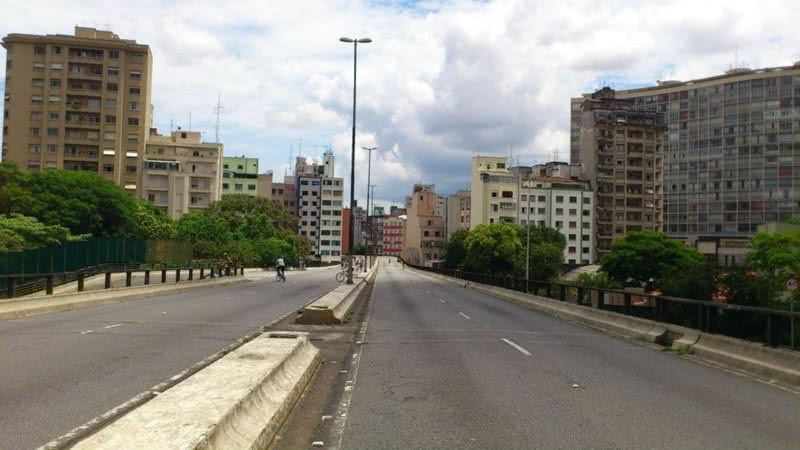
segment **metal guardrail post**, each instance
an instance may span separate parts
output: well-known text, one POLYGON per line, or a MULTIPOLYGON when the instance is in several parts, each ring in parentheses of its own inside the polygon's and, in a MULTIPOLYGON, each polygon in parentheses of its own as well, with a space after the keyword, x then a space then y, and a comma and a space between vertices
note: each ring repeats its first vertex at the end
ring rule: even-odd
POLYGON ((166 269, 162 269, 161 274, 161 283, 166 283, 167 272, 166 269))
POLYGON ((243 265, 241 268, 241 275, 244 275, 245 273, 245 268, 243 265))
POLYGON ((698 303, 697 308, 697 329, 702 330, 704 329, 703 324, 703 305, 698 303))
POLYGON ((579 287, 577 291, 578 303, 579 305, 583 305, 584 303, 584 289, 583 287, 579 287))
POLYGON ((46 294, 49 295, 53 295, 53 275, 47 275, 46 278, 46 294))
POLYGON ((210 269, 210 278, 215 278, 215 271, 213 266, 211 266, 210 269))
POLYGON ((132 272, 130 271, 126 271, 126 278, 125 285, 126 287, 130 287, 132 284, 132 272))
POLYGON ((552 284, 548 282, 546 286, 546 297, 551 298, 552 298, 552 284))
POLYGON ((105 275, 105 281, 104 285, 105 289, 110 289, 111 287, 111 274, 110 272, 106 272, 105 275))
POLYGON ((8 283, 7 294, 8 298, 13 298, 16 294, 16 279, 14 278, 10 278, 8 279, 8 283))
POLYGON ((199 276, 201 280, 205 278, 204 269, 202 266, 200 269, 200 274, 199 276))
POLYGON ((78 292, 82 292, 84 289, 84 284, 85 274, 83 273, 79 273, 78 276, 78 292))
POLYGON ((604 309, 605 305, 605 294, 606 294, 605 290, 601 289, 597 289, 598 294, 598 298, 596 308, 602 310, 604 309))
POLYGON ((624 305, 623 314, 628 315, 630 315, 631 311, 631 294, 627 292, 625 293, 624 294, 624 305))
POLYGON ((560 289, 560 301, 565 302, 566 300, 566 286, 562 285, 559 285, 560 289))
POLYGON ((175 277, 175 281, 176 283, 180 282, 181 278, 181 269, 179 268, 176 269, 175 277))
POLYGON ((188 270, 188 280, 191 281, 193 280, 193 269, 191 266, 188 270))
POLYGON ((776 330, 775 321, 772 314, 767 314, 767 335, 766 337, 767 345, 773 347, 777 346, 777 334, 776 330))
POLYGON ((144 273, 144 283, 145 285, 149 285, 150 283, 150 271, 148 270, 147 269, 144 273))
POLYGON ((660 296, 655 296, 655 300, 656 320, 660 322, 661 321, 663 321, 663 316, 664 302, 660 296))

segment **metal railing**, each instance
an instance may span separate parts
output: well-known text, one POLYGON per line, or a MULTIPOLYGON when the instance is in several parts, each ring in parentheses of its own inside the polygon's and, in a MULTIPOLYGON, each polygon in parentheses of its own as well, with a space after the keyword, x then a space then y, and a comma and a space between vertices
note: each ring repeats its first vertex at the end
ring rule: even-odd
POLYGON ((719 334, 765 344, 772 347, 780 346, 795 349, 794 343, 800 341, 797 331, 794 340, 790 334, 797 328, 792 326, 792 322, 800 318, 800 313, 779 309, 739 305, 660 295, 650 295, 638 289, 610 289, 590 287, 568 282, 528 280, 500 274, 473 273, 457 270, 409 265, 414 268, 470 281, 540 296, 559 301, 583 306, 695 329, 709 333, 719 334))
POLYGON ((112 285, 112 273, 125 273, 125 287, 132 286, 133 273, 144 273, 144 285, 151 285, 151 272, 160 273, 160 283, 167 283, 167 272, 175 272, 175 283, 181 282, 183 272, 187 275, 186 281, 193 281, 196 270, 200 279, 244 275, 244 267, 233 264, 225 264, 210 262, 198 262, 188 264, 105 264, 74 271, 54 273, 42 273, 19 275, 0 275, 0 279, 5 280, 6 288, 0 291, 0 297, 11 298, 27 295, 43 290, 49 295, 53 294, 55 287, 77 281, 77 292, 83 292, 85 287, 85 280, 93 276, 105 274, 103 289, 110 289, 112 285))

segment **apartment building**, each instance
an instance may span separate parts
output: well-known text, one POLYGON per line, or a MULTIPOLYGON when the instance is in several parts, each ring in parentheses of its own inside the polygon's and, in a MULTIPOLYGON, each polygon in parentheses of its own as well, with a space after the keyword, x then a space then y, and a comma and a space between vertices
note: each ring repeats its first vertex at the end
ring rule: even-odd
POLYGON ((255 196, 258 194, 259 173, 258 164, 258 158, 250 158, 243 156, 238 157, 224 157, 223 162, 223 173, 222 194, 245 194, 255 196))
POLYGON ((265 172, 257 175, 256 184, 256 196, 265 198, 272 199, 273 176, 273 172, 269 170, 265 172))
MULTIPOLYGON (((616 97, 632 99, 637 109, 655 114, 658 123, 667 127, 664 145, 664 231, 670 236, 696 245, 708 254, 715 255, 720 247, 735 246, 733 241, 746 242, 756 231, 758 224, 773 221, 800 214, 800 62, 793 65, 752 70, 738 67, 716 76, 686 81, 659 81, 656 86, 616 91, 616 97)), ((575 110, 574 105, 583 101, 582 97, 572 100, 572 136, 582 127, 580 110, 575 110)), ((740 262, 732 253, 727 263, 740 262)), ((720 255, 719 262, 725 264, 724 256, 720 255)))
POLYGON ((402 253, 406 218, 405 216, 393 216, 385 216, 383 220, 383 244, 381 254, 389 256, 400 257, 402 253))
POLYGON ((295 166, 295 172, 298 216, 300 220, 299 233, 307 238, 311 244, 313 256, 316 260, 323 263, 337 262, 341 260, 342 250, 342 240, 343 178, 334 176, 334 154, 330 151, 325 151, 322 161, 315 161, 309 158, 298 157, 295 166))
POLYGON ((472 158, 470 209, 470 229, 482 224, 505 223, 517 223, 517 214, 518 208, 516 198, 517 183, 508 166, 506 157, 482 156, 477 156, 472 158))
POLYGON ((439 263, 443 255, 445 240, 445 218, 437 213, 438 205, 440 196, 432 190, 432 185, 424 185, 416 184, 410 196, 410 206, 408 210, 402 254, 403 258, 409 263, 426 266, 433 266, 439 263))
POLYGON ((142 170, 142 180, 141 189, 142 197, 166 211, 171 218, 176 220, 186 213, 194 210, 207 208, 211 203, 220 199, 221 191, 223 148, 222 143, 202 143, 200 132, 178 130, 167 136, 159 135, 156 129, 151 129, 145 149, 142 170))
POLYGON ((586 265, 596 261, 594 243, 594 195, 588 182, 577 179, 537 175, 534 169, 526 167, 513 167, 512 173, 516 172, 519 179, 519 224, 545 226, 559 230, 566 240, 566 247, 563 253, 565 262, 572 265, 586 265))
POLYGON ((367 237, 366 232, 366 211, 363 207, 356 206, 353 224, 354 226, 354 247, 365 246, 367 237))
POLYGON ((581 138, 580 159, 583 169, 583 178, 589 181, 594 188, 597 201, 595 208, 597 255, 598 259, 609 251, 613 240, 620 238, 630 231, 662 231, 662 189, 665 128, 657 123, 656 113, 637 110, 634 100, 617 98, 613 90, 604 88, 586 98, 581 108, 581 138))
POLYGON ((293 215, 298 216, 297 199, 297 192, 294 177, 290 176, 286 176, 283 183, 273 183, 270 178, 271 194, 270 198, 274 201, 282 205, 293 215))
POLYGON ((446 226, 446 235, 448 240, 458 229, 470 229, 470 218, 471 198, 470 191, 461 190, 447 197, 447 204, 446 209, 447 213, 446 226))
POLYGON ((95 172, 135 194, 141 194, 142 178, 141 168, 145 144, 151 124, 151 86, 152 56, 148 46, 129 39, 123 39, 111 32, 76 26, 73 35, 51 34, 47 35, 9 34, 1 42, 6 51, 6 67, 2 145, 2 159, 13 161, 24 170, 37 171, 50 168, 95 172))
POLYGON ((367 249, 369 253, 379 255, 383 254, 384 230, 384 215, 374 215, 369 218, 367 226, 367 249))

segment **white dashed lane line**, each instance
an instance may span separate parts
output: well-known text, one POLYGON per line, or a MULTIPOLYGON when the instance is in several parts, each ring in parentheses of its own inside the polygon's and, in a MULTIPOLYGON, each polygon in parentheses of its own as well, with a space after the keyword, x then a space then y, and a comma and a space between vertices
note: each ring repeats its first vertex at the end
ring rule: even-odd
POLYGON ((103 327, 103 329, 108 329, 117 327, 123 325, 120 323, 116 323, 118 324, 115 324, 103 327))
POLYGON ((500 339, 522 353, 527 356, 531 356, 531 353, 524 348, 517 344, 505 338, 500 339))
POLYGON ((465 318, 465 319, 470 320, 472 319, 467 315, 462 312, 459 312, 459 314, 465 318))
POLYGON ((445 300, 441 298, 440 297, 439 301, 444 304, 445 302, 446 304, 446 300, 445 300))

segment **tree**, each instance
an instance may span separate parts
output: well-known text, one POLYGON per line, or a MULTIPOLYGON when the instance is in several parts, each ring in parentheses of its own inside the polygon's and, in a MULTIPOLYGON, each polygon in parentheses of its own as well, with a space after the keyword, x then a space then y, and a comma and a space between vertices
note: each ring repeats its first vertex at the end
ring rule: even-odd
POLYGON ((800 233, 757 233, 752 240, 746 261, 755 269, 771 276, 785 277, 791 274, 800 274, 800 233))
POLYGON ((630 279, 640 282, 653 278, 657 284, 664 280, 667 276, 677 276, 681 273, 690 273, 696 270, 702 270, 704 260, 703 255, 679 241, 670 239, 662 233, 652 232, 630 232, 624 238, 613 241, 610 252, 601 260, 602 270, 608 273, 611 278, 620 283, 625 283, 630 279))
POLYGON ((352 254, 355 255, 365 255, 366 253, 366 248, 364 244, 357 244, 353 246, 352 254))
POLYGON ((83 239, 87 236, 71 236, 67 228, 56 225, 45 225, 34 218, 16 214, 0 215, 0 253, 13 252, 59 244, 70 241, 83 239))
POLYGON ((580 273, 577 280, 579 284, 588 287, 603 289, 617 289, 622 288, 622 284, 610 278, 606 272, 600 271, 593 273, 580 273))
POLYGON ((465 270, 476 272, 484 272, 512 274, 519 265, 519 260, 524 250, 520 240, 518 227, 513 224, 482 224, 471 230, 465 240, 466 254, 465 263, 465 270))
POLYGON ((134 221, 136 225, 136 237, 144 239, 172 239, 175 234, 175 223, 168 217, 164 211, 152 204, 138 199, 134 212, 134 221))
POLYGON ((184 214, 178 221, 176 225, 175 235, 177 239, 189 241, 195 243, 203 241, 211 243, 217 243, 226 242, 232 239, 232 234, 224 220, 216 215, 209 214, 204 210, 194 211, 184 214))
POLYGON ((467 255, 466 240, 469 235, 469 230, 465 229, 458 229, 453 234, 448 241, 445 248, 444 263, 446 268, 453 269, 458 269, 462 267, 465 261, 467 255))
POLYGON ((530 251, 527 268, 525 261, 524 253, 520 258, 520 265, 516 269, 517 274, 524 275, 528 267, 530 271, 529 278, 535 280, 549 280, 559 276, 563 262, 563 252, 566 247, 566 237, 556 229, 544 226, 528 225, 519 227, 519 237, 523 244, 523 253, 527 251, 525 243, 529 236, 530 251))

